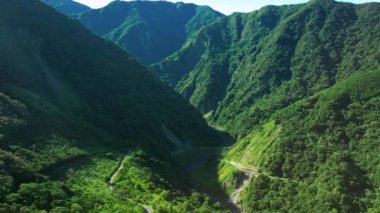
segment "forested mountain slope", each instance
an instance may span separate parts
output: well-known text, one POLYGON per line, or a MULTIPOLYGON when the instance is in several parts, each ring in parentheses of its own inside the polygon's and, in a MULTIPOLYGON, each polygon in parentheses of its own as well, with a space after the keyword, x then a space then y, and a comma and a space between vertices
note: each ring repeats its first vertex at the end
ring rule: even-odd
POLYGON ((43 2, 48 5, 52 6, 54 8, 58 11, 65 14, 70 15, 78 14, 86 11, 91 10, 91 8, 85 5, 79 3, 75 1, 69 0, 40 0, 43 2))
POLYGON ((366 72, 358 72, 334 86, 295 103, 286 108, 275 113, 266 121, 252 130, 248 136, 244 138, 224 153, 224 161, 220 165, 220 180, 229 191, 239 184, 241 175, 237 170, 224 162, 231 161, 252 166, 259 169, 259 176, 250 178, 249 182, 239 198, 241 207, 247 212, 343 212, 377 212, 380 207, 380 155, 380 115, 380 68, 366 72))
POLYGON ((98 35, 106 38, 110 40, 133 55, 143 63, 148 64, 159 61, 180 49, 183 44, 190 35, 204 26, 214 22, 224 15, 206 6, 198 6, 193 4, 175 3, 160 1, 115 1, 102 8, 89 11, 79 15, 78 18, 84 26, 98 35))
POLYGON ((380 3, 371 3, 358 5, 327 0, 314 0, 305 4, 285 6, 268 6, 248 14, 234 14, 202 29, 189 39, 181 50, 152 67, 155 72, 205 114, 211 124, 223 129, 234 135, 239 141, 224 152, 218 168, 219 181, 227 193, 238 197, 233 198, 244 212, 377 212, 379 208, 380 146, 379 118, 380 76, 380 3), (240 168, 251 168, 248 173, 240 168))
POLYGON ((214 203, 209 197, 194 190, 209 192, 216 199, 222 199, 227 195, 235 195, 232 200, 245 212, 377 212, 380 207, 380 145, 379 119, 380 75, 380 4, 374 3, 358 5, 327 0, 313 0, 305 4, 285 6, 269 6, 248 14, 234 14, 209 25, 208 17, 215 21, 219 16, 205 7, 206 13, 196 13, 200 7, 178 3, 136 1, 132 2, 116 1, 104 8, 79 15, 80 21, 86 24, 83 18, 94 15, 86 26, 99 35, 114 39, 121 35, 144 51, 135 53, 145 63, 156 62, 181 46, 179 40, 150 36, 164 28, 145 27, 171 20, 172 26, 163 35, 183 37, 184 47, 152 67, 155 72, 205 114, 210 123, 229 132, 239 140, 236 144, 223 150, 221 138, 181 96, 173 92, 127 53, 110 42, 97 37, 82 27, 80 23, 58 14, 36 0, 0 1, 0 211, 9 212, 47 211, 92 212, 142 212, 152 208, 158 212, 216 212, 223 211, 220 203, 214 203), (146 53, 159 53, 162 47, 153 46, 167 42, 178 46, 159 56, 146 53), (199 183, 189 183, 189 176, 199 183), (186 17, 175 15, 180 10, 186 17), (158 15, 152 8, 160 8, 158 15), (178 169, 181 164, 186 170, 178 169))
MULTIPOLYGON (((36 0, 0 0, 0 182, 0 212, 33 212, 40 210, 65 212, 98 211, 108 211, 143 212, 142 204, 153 205, 154 209, 172 209, 178 211, 190 211, 195 208, 202 209, 201 195, 190 196, 185 180, 180 175, 170 158, 170 153, 183 147, 198 146, 211 146, 221 142, 218 134, 207 126, 201 115, 180 96, 174 92, 128 54, 113 44, 97 37, 83 27, 78 21, 70 19, 36 0), (117 167, 120 158, 127 153, 128 157, 121 162, 129 170, 122 170, 118 176, 113 190, 109 190, 106 182, 117 167)), ((213 208, 210 203, 204 203, 203 208, 213 208)))
POLYGON ((286 6, 268 6, 248 14, 234 14, 201 30, 191 37, 180 51, 167 58, 162 62, 153 66, 154 71, 164 80, 168 82, 180 93, 204 113, 209 113, 210 120, 213 124, 224 128, 236 136, 245 136, 249 130, 277 110, 285 107, 304 97, 310 96, 316 92, 329 87, 346 78, 355 72, 372 69, 379 66, 380 24, 380 3, 373 3, 358 5, 347 3, 340 3, 329 0, 313 0, 306 4, 286 6))

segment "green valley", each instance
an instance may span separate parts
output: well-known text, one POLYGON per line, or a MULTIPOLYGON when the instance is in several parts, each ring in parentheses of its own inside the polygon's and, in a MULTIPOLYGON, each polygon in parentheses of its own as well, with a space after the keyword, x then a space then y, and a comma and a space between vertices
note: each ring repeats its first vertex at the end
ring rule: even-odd
POLYGON ((144 206, 163 211, 223 211, 221 207, 206 195, 196 192, 186 182, 187 178, 182 172, 174 172, 180 169, 168 154, 184 147, 209 146, 219 146, 220 134, 207 126, 200 113, 129 55, 111 43, 95 36, 87 30, 78 22, 60 14, 36 0, 28 1, 0 1, 0 117, 0 212, 94 212, 103 211, 144 212, 144 206), (107 182, 117 168, 121 158, 127 151, 129 155, 121 163, 123 167, 114 179, 114 191, 110 192, 107 182))
POLYGON ((268 6, 248 14, 236 13, 202 29, 188 39, 182 49, 152 67, 155 73, 187 99, 203 113, 211 125, 226 131, 235 137, 238 142, 221 153, 218 169, 218 181, 228 195, 240 195, 236 200, 244 212, 377 212, 379 200, 378 191, 379 145, 380 139, 377 122, 379 80, 380 44, 380 3, 370 3, 358 5, 327 0, 312 0, 305 4, 282 6, 268 6), (257 169, 257 175, 251 175, 241 167, 257 169))
POLYGON ((0 212, 207 212, 334 212, 338 213, 379 212, 380 204, 380 3, 355 4, 330 0, 311 0, 305 3, 279 6, 267 6, 249 13, 234 13, 227 17, 207 6, 163 1, 113 1, 102 8, 94 9, 70 0, 0 0, 0 212))

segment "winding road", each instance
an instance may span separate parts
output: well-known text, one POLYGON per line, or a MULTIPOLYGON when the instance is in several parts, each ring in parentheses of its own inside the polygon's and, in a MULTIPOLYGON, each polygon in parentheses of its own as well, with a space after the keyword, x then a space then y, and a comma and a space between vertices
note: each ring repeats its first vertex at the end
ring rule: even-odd
POLYGON ((267 175, 268 174, 259 173, 259 171, 255 169, 246 167, 240 164, 233 161, 224 161, 232 165, 237 169, 242 171, 249 176, 253 176, 257 177, 259 174, 267 177, 271 179, 274 179, 286 181, 295 181, 288 178, 279 177, 267 175))
POLYGON ((233 161, 225 161, 228 163, 232 165, 236 168, 244 172, 252 174, 256 176, 258 175, 258 170, 251 168, 246 167, 240 164, 233 161))
MULTIPOLYGON (((231 165, 235 167, 237 169, 245 173, 245 178, 242 183, 230 196, 230 203, 231 201, 234 205, 238 206, 238 202, 240 197, 241 192, 246 188, 248 184, 251 177, 256 177, 260 174, 263 175, 265 174, 258 173, 260 172, 256 169, 250 168, 242 165, 236 162, 232 161, 224 161, 231 165)), ((272 179, 276 179, 280 180, 289 181, 289 179, 280 177, 276 177, 267 175, 264 175, 272 179)))
POLYGON ((229 198, 230 201, 237 206, 238 206, 238 201, 241 193, 248 184, 249 180, 249 178, 245 178, 243 182, 236 191, 231 194, 229 198))
POLYGON ((123 162, 124 162, 128 154, 127 152, 122 159, 120 161, 118 165, 118 167, 115 171, 110 178, 108 182, 108 187, 111 192, 113 192, 113 191, 115 180, 120 171, 122 170, 124 166, 123 162))
POLYGON ((233 161, 225 161, 233 166, 237 169, 242 171, 245 173, 245 177, 241 185, 230 195, 229 199, 234 205, 238 206, 238 202, 240 197, 241 192, 246 188, 252 176, 257 177, 258 175, 258 170, 251 168, 246 167, 240 164, 233 161))
MULTIPOLYGON (((126 158, 128 155, 128 153, 127 152, 121 160, 120 160, 117 168, 110 178, 108 182, 107 181, 108 187, 111 193, 113 193, 114 186, 115 180, 117 176, 124 167, 124 162, 126 158)), ((144 204, 140 204, 144 209, 146 213, 152 213, 154 212, 152 207, 144 204)))
POLYGON ((147 205, 142 205, 142 206, 144 209, 146 213, 153 213, 154 212, 152 208, 153 207, 151 207, 147 205))

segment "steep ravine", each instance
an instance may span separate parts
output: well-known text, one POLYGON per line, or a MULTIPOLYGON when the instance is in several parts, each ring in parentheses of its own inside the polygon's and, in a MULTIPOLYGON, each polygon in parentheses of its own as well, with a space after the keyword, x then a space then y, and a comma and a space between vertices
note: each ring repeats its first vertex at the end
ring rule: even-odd
POLYGON ((253 177, 257 177, 258 175, 258 170, 251 168, 246 167, 240 164, 233 161, 224 161, 227 163, 233 166, 244 173, 244 177, 242 182, 240 186, 230 195, 229 200, 229 201, 237 207, 238 211, 238 212, 242 212, 239 205, 238 204, 241 193, 248 185, 251 178, 253 177))
POLYGON ((259 173, 258 169, 251 168, 244 166, 239 163, 232 161, 224 161, 227 163, 231 165, 238 170, 243 171, 244 175, 242 182, 236 190, 230 195, 229 200, 232 204, 236 206, 239 212, 243 212, 240 207, 239 204, 241 192, 248 186, 250 181, 252 177, 256 177, 259 175, 263 175, 271 179, 274 179, 286 181, 294 181, 287 178, 277 177, 268 175, 263 173, 259 173))
POLYGON ((236 189, 236 191, 231 194, 229 198, 230 202, 231 202, 238 207, 239 207, 238 203, 240 196, 241 193, 245 188, 248 184, 250 179, 250 176, 245 176, 243 181, 241 185, 236 189))

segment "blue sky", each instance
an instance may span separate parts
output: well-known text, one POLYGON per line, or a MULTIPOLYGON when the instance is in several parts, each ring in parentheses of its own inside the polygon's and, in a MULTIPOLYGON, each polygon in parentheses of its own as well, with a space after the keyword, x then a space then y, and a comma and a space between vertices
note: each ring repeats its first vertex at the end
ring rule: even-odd
MULTIPOLYGON (((194 3, 200 5, 208 5, 216 10, 228 15, 234 12, 250 12, 261 8, 266 5, 275 5, 294 4, 307 2, 307 0, 179 0, 187 3, 194 3)), ((93 8, 99 8, 104 6, 113 0, 74 0, 76 1, 89 6, 93 8)), ((380 2, 380 0, 344 0, 344 1, 356 3, 375 2, 380 2)), ((178 2, 175 0, 167 0, 173 2, 178 2)))

